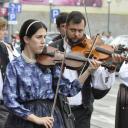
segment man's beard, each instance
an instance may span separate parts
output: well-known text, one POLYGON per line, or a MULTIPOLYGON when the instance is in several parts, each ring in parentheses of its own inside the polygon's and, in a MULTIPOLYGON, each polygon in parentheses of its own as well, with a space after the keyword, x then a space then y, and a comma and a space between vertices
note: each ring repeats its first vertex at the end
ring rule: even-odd
POLYGON ((70 46, 74 46, 80 43, 81 41, 81 39, 72 39, 68 37, 68 42, 70 46))

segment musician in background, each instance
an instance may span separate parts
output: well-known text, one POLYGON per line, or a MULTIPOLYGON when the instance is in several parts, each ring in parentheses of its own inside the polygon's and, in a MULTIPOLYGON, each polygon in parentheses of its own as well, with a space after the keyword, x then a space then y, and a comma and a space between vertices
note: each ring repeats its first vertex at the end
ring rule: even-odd
POLYGON ((68 14, 67 12, 61 12, 56 18, 56 27, 58 31, 59 32, 61 33, 52 40, 53 41, 54 41, 64 38, 65 34, 66 18, 67 20, 68 14))

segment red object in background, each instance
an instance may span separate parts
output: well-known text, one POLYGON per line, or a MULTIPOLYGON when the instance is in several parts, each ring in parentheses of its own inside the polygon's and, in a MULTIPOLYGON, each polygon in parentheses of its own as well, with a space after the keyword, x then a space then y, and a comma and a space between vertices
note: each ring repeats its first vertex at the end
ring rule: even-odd
MULTIPOLYGON (((53 0, 52 4, 58 6, 83 6, 83 1, 85 1, 86 5, 87 6, 98 7, 102 7, 102 0, 53 0)), ((49 4, 49 0, 21 0, 19 1, 23 4, 37 4, 48 5, 49 4)))
POLYGON ((0 7, 0 16, 7 16, 8 14, 8 9, 4 7, 0 7))

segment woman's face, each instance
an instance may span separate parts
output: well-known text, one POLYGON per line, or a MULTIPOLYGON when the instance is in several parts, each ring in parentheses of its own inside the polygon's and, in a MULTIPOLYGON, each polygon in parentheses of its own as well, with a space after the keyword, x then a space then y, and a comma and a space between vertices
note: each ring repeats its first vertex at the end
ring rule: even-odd
POLYGON ((36 54, 40 54, 42 52, 45 45, 45 41, 46 31, 44 28, 40 28, 31 38, 30 37, 26 43, 26 46, 30 48, 29 49, 32 53, 36 54))

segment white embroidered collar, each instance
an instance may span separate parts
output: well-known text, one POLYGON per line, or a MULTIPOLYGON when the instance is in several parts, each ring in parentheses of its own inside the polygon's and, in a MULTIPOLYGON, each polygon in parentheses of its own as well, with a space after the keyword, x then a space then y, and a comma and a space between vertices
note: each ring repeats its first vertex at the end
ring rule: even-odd
POLYGON ((21 54, 24 59, 27 63, 33 64, 36 63, 36 59, 31 59, 26 56, 24 52, 21 53, 21 54))

